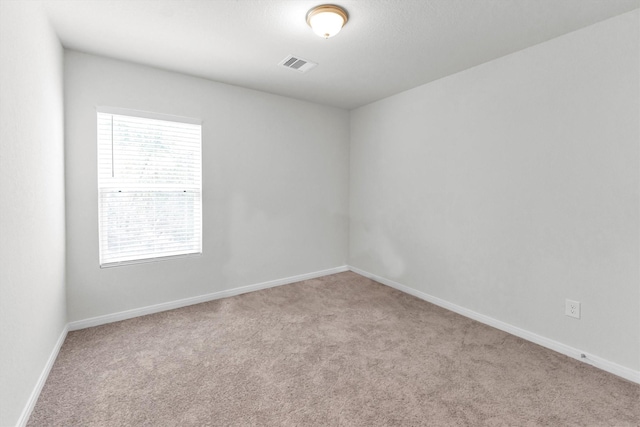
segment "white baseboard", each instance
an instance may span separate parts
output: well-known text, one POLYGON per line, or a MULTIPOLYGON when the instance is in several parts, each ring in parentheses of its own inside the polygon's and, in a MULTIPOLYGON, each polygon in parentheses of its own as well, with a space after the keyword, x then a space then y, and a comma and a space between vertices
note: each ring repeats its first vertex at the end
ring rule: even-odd
POLYGON ((640 384, 640 372, 620 365, 597 356, 590 355, 580 350, 520 328, 438 298, 393 281, 359 269, 355 267, 349 266, 349 270, 380 283, 396 289, 441 307, 524 339, 570 357, 576 359, 633 382, 640 384))
POLYGON ((259 290, 307 280, 333 274, 348 271, 347 265, 334 268, 260 283, 208 294, 130 310, 68 323, 64 328, 57 341, 15 427, 24 427, 27 423, 60 350, 68 332, 136 317, 191 305, 259 290))
POLYGON ((341 266, 324 270, 260 283, 208 294, 130 310, 68 323, 64 328, 59 337, 16 425, 22 427, 26 425, 68 332, 168 310, 241 294, 311 279, 342 272, 351 271, 449 310, 563 354, 584 362, 633 382, 640 384, 640 371, 636 371, 599 357, 587 354, 577 349, 481 314, 382 277, 351 266, 341 266))
POLYGON ((348 266, 341 266, 333 268, 295 276, 235 288, 194 297, 133 309, 111 314, 70 322, 68 326, 70 331, 72 331, 119 321, 141 316, 160 312, 196 304, 264 289, 288 284, 320 277, 337 273, 344 272, 349 270, 348 266))
POLYGON ((63 329, 50 355, 44 368, 41 373, 35 386, 17 422, 16 427, 25 427, 29 419, 51 370, 57 357, 61 347, 64 342, 68 332, 68 323, 63 329))

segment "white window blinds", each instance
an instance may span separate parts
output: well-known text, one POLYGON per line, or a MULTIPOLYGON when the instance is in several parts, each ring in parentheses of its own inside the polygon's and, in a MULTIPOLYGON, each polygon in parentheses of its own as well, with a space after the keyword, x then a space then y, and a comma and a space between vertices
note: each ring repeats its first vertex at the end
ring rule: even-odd
POLYGON ((171 256, 202 253, 201 125, 196 124, 98 112, 97 114, 98 143, 99 235, 100 266, 107 266, 171 256))

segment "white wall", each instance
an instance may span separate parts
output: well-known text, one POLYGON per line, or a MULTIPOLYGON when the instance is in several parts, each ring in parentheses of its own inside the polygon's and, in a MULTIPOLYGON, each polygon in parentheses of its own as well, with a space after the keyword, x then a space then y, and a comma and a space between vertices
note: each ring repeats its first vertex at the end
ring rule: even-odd
POLYGON ((0 18, 0 154, 0 426, 16 425, 66 324, 65 281, 65 253, 63 131, 63 70, 62 49, 46 20, 41 4, 37 2, 0 1, 0 18))
POLYGON ((152 305, 345 265, 348 251, 348 171, 349 115, 346 110, 327 107, 110 59, 70 51, 65 53, 67 240, 68 314, 71 321, 152 305), (99 269, 96 159, 96 106, 110 106, 203 119, 203 192, 204 256, 103 269, 99 269))
POLYGON ((635 11, 380 101, 351 111, 350 228, 350 265, 477 312, 584 351, 637 371, 640 367, 639 190, 639 11, 635 11), (564 316, 565 297, 582 302, 582 318, 578 320, 564 316))

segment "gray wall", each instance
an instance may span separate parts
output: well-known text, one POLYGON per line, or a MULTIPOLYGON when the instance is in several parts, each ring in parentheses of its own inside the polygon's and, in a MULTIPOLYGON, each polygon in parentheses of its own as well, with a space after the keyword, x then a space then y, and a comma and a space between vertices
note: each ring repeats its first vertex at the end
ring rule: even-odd
POLYGON ((67 242, 67 283, 69 320, 73 321, 210 293, 345 265, 348 251, 348 219, 349 113, 345 110, 313 104, 151 68, 76 52, 68 51, 65 55, 65 110, 67 242), (98 263, 98 230, 96 160, 96 106, 117 107, 203 119, 203 256, 101 269, 98 263))
POLYGON ((39 2, 14 2, 0 1, 0 8, 0 196, 0 426, 10 426, 17 422, 66 324, 65 287, 65 251, 63 133, 63 71, 62 48, 49 26, 39 2))
POLYGON ((350 224, 350 265, 477 312, 636 370, 640 369, 639 184, 639 14, 638 10, 351 111, 350 224), (565 297, 582 302, 582 320, 564 316, 565 297))

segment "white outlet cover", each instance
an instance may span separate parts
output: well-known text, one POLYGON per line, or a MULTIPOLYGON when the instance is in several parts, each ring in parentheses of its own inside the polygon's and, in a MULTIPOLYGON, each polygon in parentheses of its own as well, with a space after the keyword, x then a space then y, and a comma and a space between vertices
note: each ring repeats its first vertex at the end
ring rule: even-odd
POLYGON ((567 299, 566 298, 565 307, 565 315, 579 319, 580 317, 580 302, 567 299))

